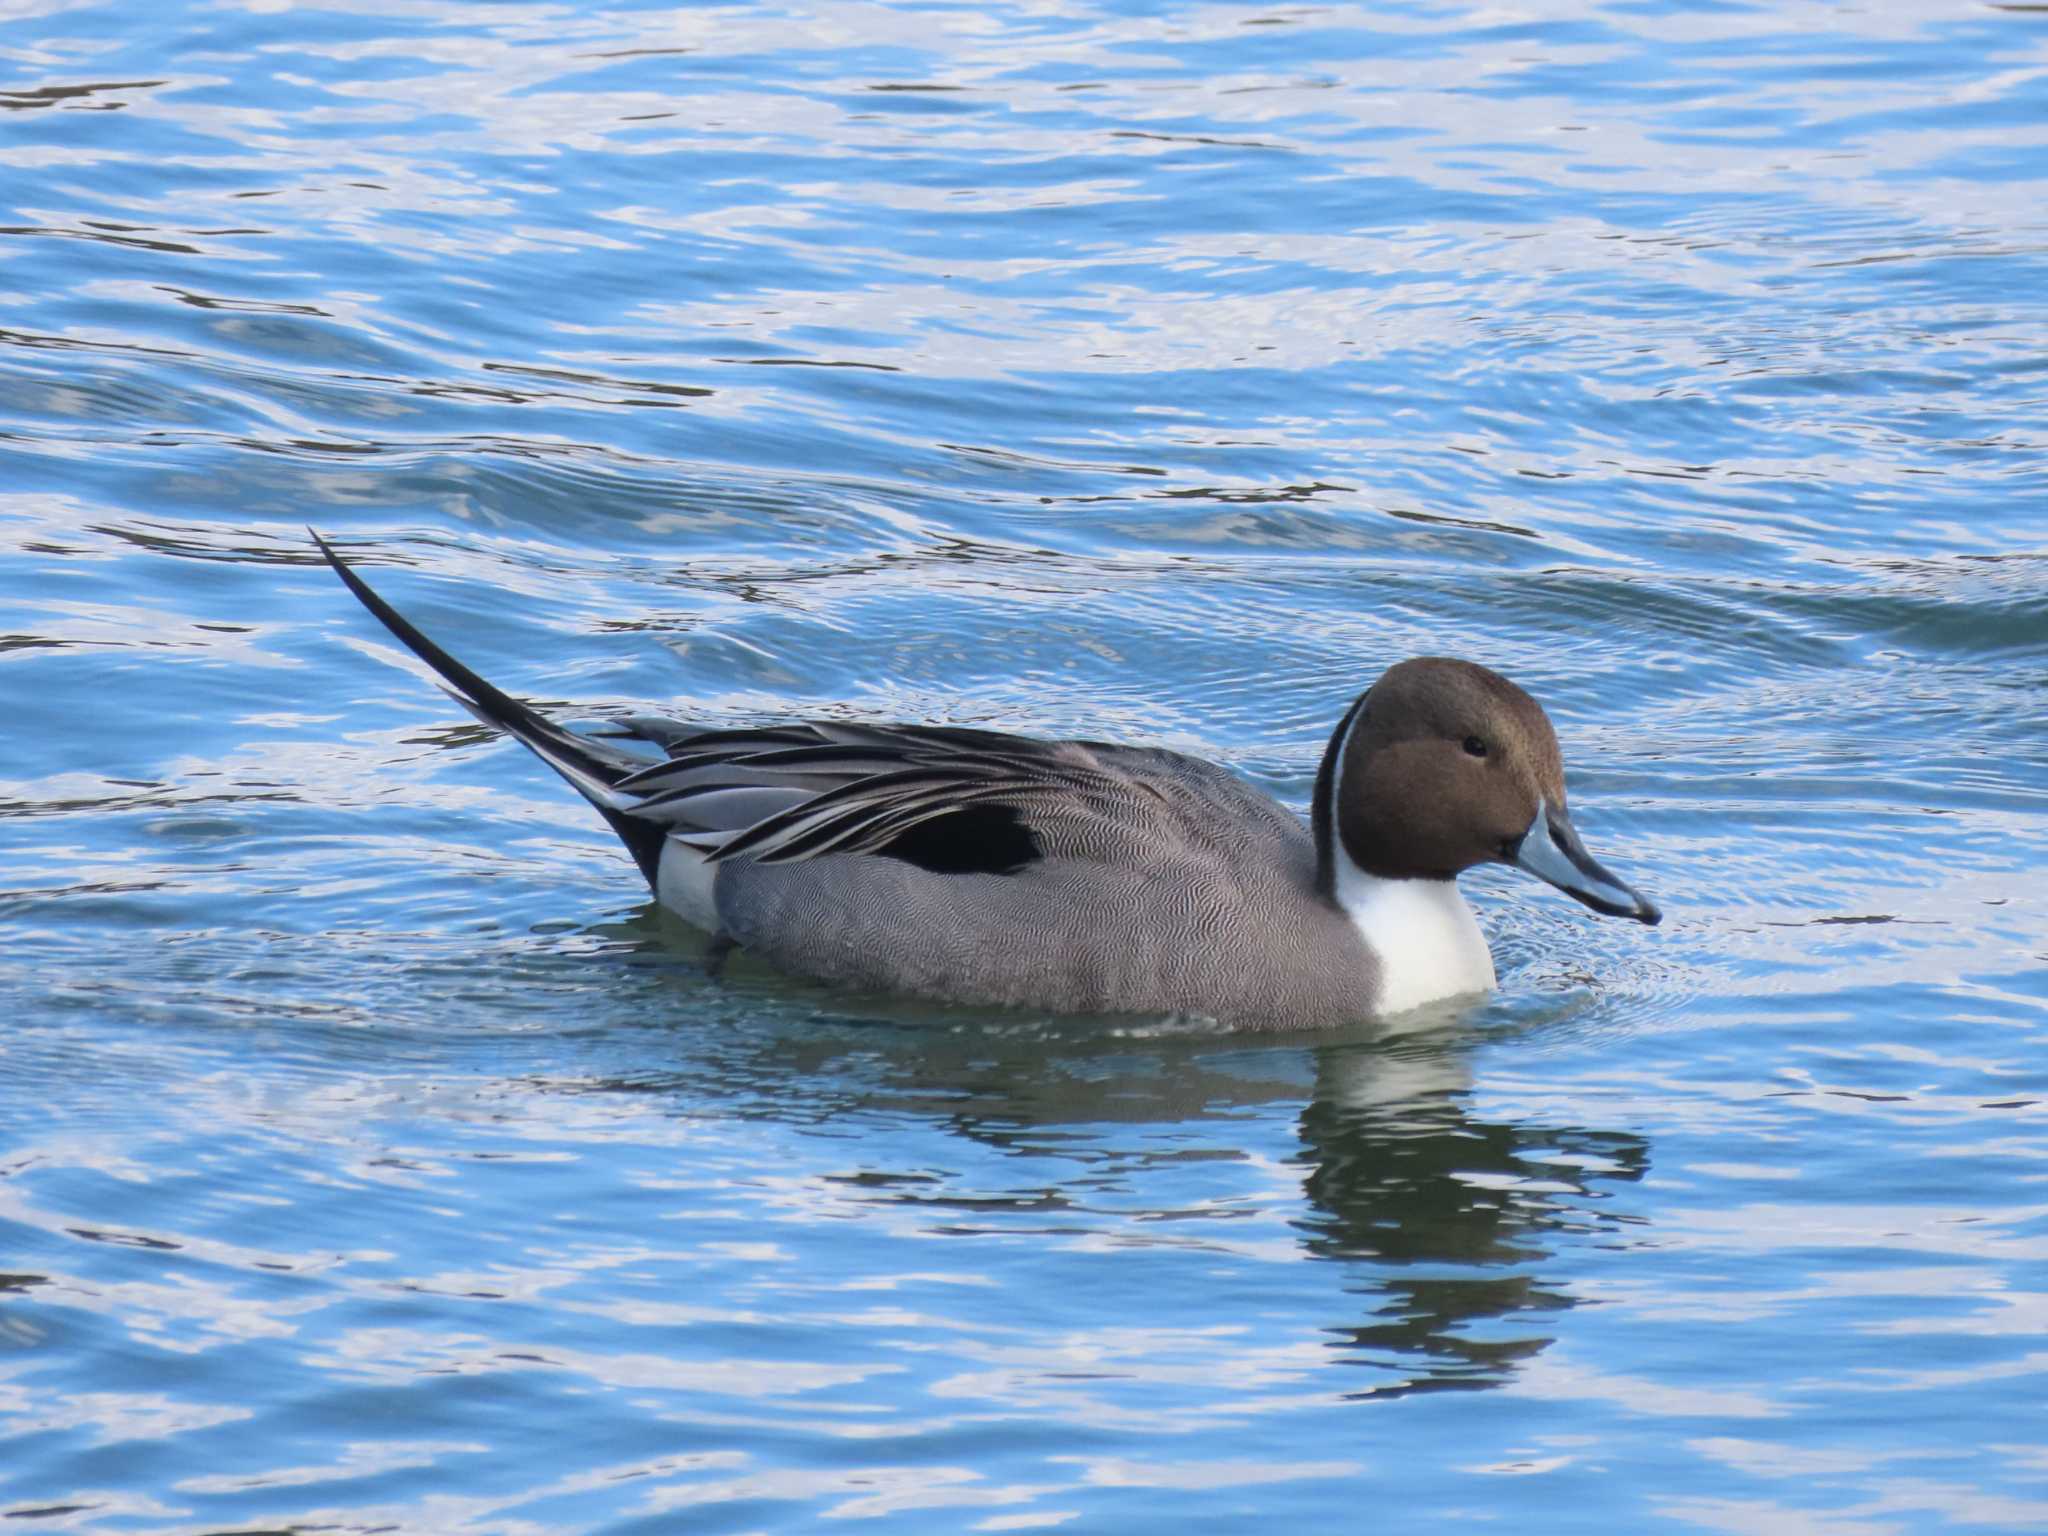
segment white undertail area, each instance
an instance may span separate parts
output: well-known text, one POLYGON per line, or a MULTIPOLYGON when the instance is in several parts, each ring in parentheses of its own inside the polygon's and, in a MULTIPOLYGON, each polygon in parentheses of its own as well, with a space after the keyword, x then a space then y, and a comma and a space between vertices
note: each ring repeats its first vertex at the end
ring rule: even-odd
POLYGON ((1374 1011, 1383 1015, 1401 1012, 1443 998, 1492 990, 1497 980, 1489 948, 1475 917, 1454 880, 1394 880, 1373 876, 1358 868, 1339 848, 1336 853, 1336 898, 1380 963, 1381 992, 1374 1011))
POLYGON ((664 844, 658 870, 656 893, 658 901, 686 921, 708 933, 716 933, 719 928, 714 891, 717 868, 706 856, 671 837, 664 844))

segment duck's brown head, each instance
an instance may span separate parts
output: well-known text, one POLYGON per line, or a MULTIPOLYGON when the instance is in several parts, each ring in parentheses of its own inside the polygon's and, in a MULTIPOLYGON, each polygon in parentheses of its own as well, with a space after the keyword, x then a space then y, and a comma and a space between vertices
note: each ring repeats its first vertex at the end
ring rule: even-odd
POLYGON ((1336 860, 1342 856, 1367 875, 1385 879, 1449 879, 1478 863, 1506 862, 1527 870, 1599 912, 1656 924, 1661 915, 1653 903, 1605 869, 1587 852, 1569 818, 1560 748, 1548 718, 1530 694, 1486 667, 1453 658, 1421 657, 1397 663, 1356 702, 1332 738, 1316 783, 1315 824, 1320 873, 1326 892, 1334 888, 1336 860))

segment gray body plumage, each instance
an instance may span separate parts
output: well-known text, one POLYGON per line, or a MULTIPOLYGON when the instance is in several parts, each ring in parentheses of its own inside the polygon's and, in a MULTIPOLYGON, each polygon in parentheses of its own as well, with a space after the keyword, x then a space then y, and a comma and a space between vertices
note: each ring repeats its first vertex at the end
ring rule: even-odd
POLYGON ((1085 1013, 1191 1014, 1299 1028, 1372 1014, 1374 960, 1344 912, 1317 892, 1315 851, 1307 827, 1290 812, 1219 766, 1169 751, 901 726, 818 725, 667 738, 675 763, 621 782, 622 791, 647 792, 639 814, 674 818, 663 871, 677 886, 701 877, 690 866, 708 856, 715 928, 776 967, 853 987, 935 999, 1085 1013), (933 868, 934 863, 1002 864, 1005 840, 1027 838, 1032 854, 1007 868, 933 868), (974 806, 1001 812, 994 830, 948 826, 974 806), (862 851, 801 853, 820 841, 862 851), (903 827, 925 805, 946 809, 903 827), (981 846, 948 850, 948 836, 981 846))

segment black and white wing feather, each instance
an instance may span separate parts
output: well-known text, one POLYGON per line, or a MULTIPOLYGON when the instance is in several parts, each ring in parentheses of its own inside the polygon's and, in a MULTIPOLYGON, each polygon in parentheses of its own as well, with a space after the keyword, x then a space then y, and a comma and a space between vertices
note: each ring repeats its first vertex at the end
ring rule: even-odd
POLYGON ((765 863, 793 862, 829 854, 903 854, 914 847, 932 858, 945 856, 930 835, 950 829, 962 835, 953 855, 957 866, 1022 863, 1038 850, 1032 830, 1093 805, 1105 808, 1130 794, 1129 784, 1102 769, 1084 747, 982 731, 937 727, 810 722, 751 730, 719 731, 669 738, 670 759, 623 778, 615 787, 637 816, 665 823, 673 837, 715 860, 744 856, 765 863))
POLYGON ((663 718, 631 718, 595 735, 571 731, 501 691, 447 653, 395 610, 315 534, 321 552, 354 594, 479 720, 508 732, 552 766, 604 815, 628 846, 650 884, 658 887, 661 849, 672 838, 716 862, 743 857, 764 863, 788 863, 833 854, 892 854, 937 870, 1007 872, 1043 855, 1049 837, 1081 853, 1098 838, 1084 829, 1140 820, 1157 792, 1110 769, 1089 746, 962 728, 810 722, 755 728, 701 731, 663 718), (611 743, 621 737, 653 743, 669 754, 656 762, 611 743))

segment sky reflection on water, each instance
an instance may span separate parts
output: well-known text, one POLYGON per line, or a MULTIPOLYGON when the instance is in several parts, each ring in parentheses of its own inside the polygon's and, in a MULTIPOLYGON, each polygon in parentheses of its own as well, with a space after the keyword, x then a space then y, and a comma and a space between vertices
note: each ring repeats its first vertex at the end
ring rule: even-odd
POLYGON ((1 23, 0 582, 0 840, 0 1510, 27 1531, 767 1529, 862 1517, 906 1529, 1331 1527, 1372 1506, 1419 1526, 1512 1516, 1524 1530, 1891 1532, 2048 1526, 2041 1045, 2048 998, 2048 568, 2046 16, 2026 6, 1124 6, 96 6, 16 6, 1 23), (1560 722, 1580 821, 1672 914, 1656 934, 1597 921, 1505 871, 1472 878, 1503 989, 1396 1035, 1270 1039, 912 1011, 701 963, 699 946, 650 910, 601 824, 391 659, 306 543, 311 521, 485 675, 576 720, 662 703, 698 719, 875 715, 1155 742, 1221 759, 1298 805, 1341 708, 1390 658, 1435 650, 1479 656, 1533 688, 1560 722))

